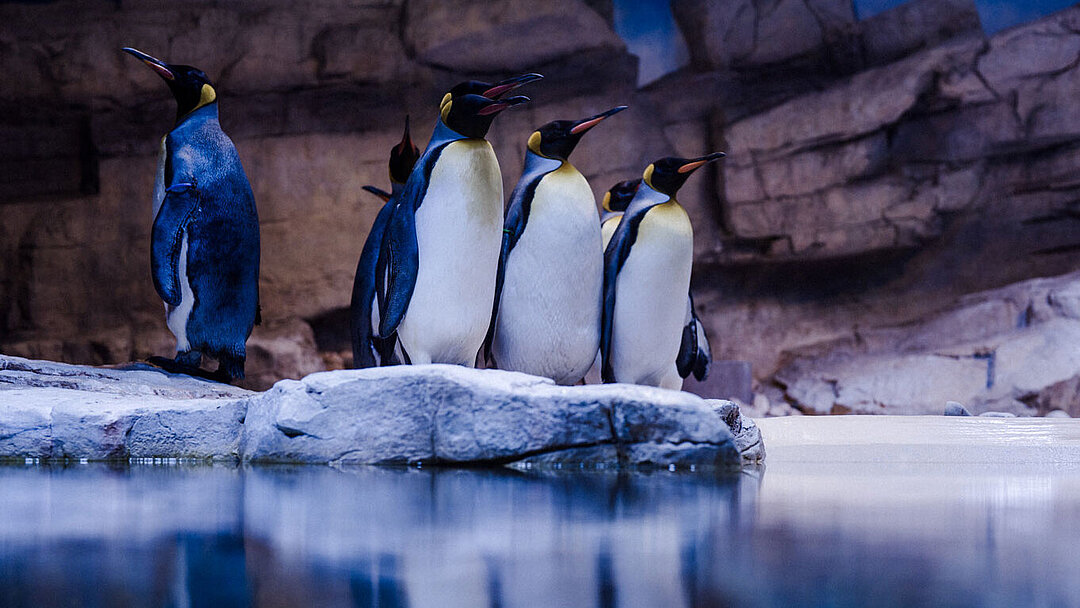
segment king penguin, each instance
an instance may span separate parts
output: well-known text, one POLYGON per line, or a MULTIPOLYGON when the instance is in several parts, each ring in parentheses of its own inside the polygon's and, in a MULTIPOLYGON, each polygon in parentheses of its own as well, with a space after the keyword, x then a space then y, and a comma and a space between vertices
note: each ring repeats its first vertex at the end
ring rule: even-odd
MULTIPOLYGON (((692 373, 699 382, 706 379, 711 362, 711 348, 703 325, 697 316, 692 294, 688 293, 687 305, 680 348, 676 361, 679 374, 684 380, 692 373)), ((639 178, 616 183, 604 196, 602 203, 601 229, 604 249, 606 249, 630 202, 643 181, 639 178)), ((588 373, 597 381, 600 377, 600 358, 598 353, 594 368, 588 373)))
POLYGON ((188 65, 171 65, 133 48, 124 48, 165 80, 177 102, 176 126, 163 138, 154 190, 151 244, 151 270, 155 288, 165 304, 167 325, 178 341, 176 359, 154 357, 149 361, 171 371, 207 376, 199 368, 203 354, 219 360, 219 367, 212 377, 225 381, 243 377, 247 339, 259 318, 258 280, 260 255, 259 226, 254 196, 234 145, 219 124, 216 91, 205 73, 188 65))
POLYGON ((493 312, 489 362, 500 368, 548 377, 565 386, 579 382, 592 364, 599 345, 600 309, 603 278, 603 248, 595 199, 585 177, 570 163, 569 156, 586 132, 627 106, 620 106, 578 121, 561 120, 547 123, 532 133, 528 140, 522 175, 511 196, 503 231, 502 249, 493 312))
POLYGON ((688 216, 674 196, 696 168, 725 156, 719 152, 693 159, 668 157, 650 164, 644 171, 642 181, 619 223, 605 251, 603 312, 601 338, 602 377, 604 382, 621 382, 679 389, 688 370, 679 362, 687 319, 689 286, 693 257, 693 230, 688 216))
MULTIPOLYGON (((527 97, 491 98, 473 93, 457 94, 452 91, 443 98, 436 126, 428 145, 413 169, 389 216, 376 269, 380 338, 396 337, 398 351, 406 364, 445 363, 473 366, 490 321, 501 242, 502 216, 502 177, 492 146, 484 138, 494 118, 506 108, 529 101, 527 97)), ((521 84, 537 79, 539 75, 529 74, 513 79, 521 84)))
POLYGON ((401 141, 390 150, 389 175, 391 183, 391 192, 387 193, 372 186, 363 187, 383 200, 384 204, 377 215, 365 241, 355 275, 350 309, 351 337, 355 368, 367 368, 394 362, 393 341, 376 338, 378 323, 375 276, 380 246, 385 232, 386 225, 396 200, 420 154, 419 150, 411 141, 408 116, 401 141))

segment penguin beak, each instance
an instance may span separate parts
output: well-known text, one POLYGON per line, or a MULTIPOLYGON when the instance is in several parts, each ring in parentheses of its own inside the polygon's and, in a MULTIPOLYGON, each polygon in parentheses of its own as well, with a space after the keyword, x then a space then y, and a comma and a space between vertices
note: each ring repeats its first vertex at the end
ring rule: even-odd
POLYGON ((497 83, 482 93, 483 96, 493 99, 497 99, 501 96, 523 85, 542 79, 544 77, 537 73, 529 73, 510 78, 497 83))
POLYGON ((677 172, 681 174, 688 173, 693 171, 705 164, 719 159, 724 157, 727 155, 722 152, 717 152, 694 159, 688 159, 688 161, 677 169, 677 172))
POLYGON ((586 132, 607 118, 624 110, 629 106, 623 106, 616 107, 597 115, 580 121, 570 129, 570 134, 576 135, 586 132))
POLYGON ((525 103, 531 101, 527 96, 516 96, 496 101, 494 99, 490 104, 485 106, 476 113, 483 116, 496 114, 514 105, 525 103))
POLYGON ((376 196, 385 202, 389 200, 391 195, 388 193, 374 186, 366 185, 362 189, 376 196))
POLYGON ((410 135, 410 117, 408 114, 406 117, 404 130, 402 138, 399 143, 393 149, 394 152, 401 153, 407 149, 416 147, 412 143, 410 135))
POLYGON ((133 55, 142 61, 164 79, 170 81, 175 79, 175 75, 168 64, 158 59, 136 49, 125 46, 122 50, 133 55))

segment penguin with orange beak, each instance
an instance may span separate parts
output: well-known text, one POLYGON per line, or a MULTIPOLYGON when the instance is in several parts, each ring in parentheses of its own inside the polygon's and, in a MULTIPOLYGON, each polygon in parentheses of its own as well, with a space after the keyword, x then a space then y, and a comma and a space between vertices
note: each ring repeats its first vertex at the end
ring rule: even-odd
POLYGON ((682 353, 688 312, 688 298, 693 258, 693 230, 688 215, 676 199, 677 192, 695 170, 724 156, 722 151, 692 159, 669 157, 655 161, 645 169, 641 183, 629 204, 605 251, 601 340, 602 378, 604 382, 620 382, 680 389, 683 378, 693 370, 697 352, 682 353))
MULTIPOLYGON (((375 274, 379 314, 378 338, 396 340, 396 350, 404 363, 449 363, 473 367, 489 326, 501 240, 503 198, 501 173, 493 149, 484 138, 497 115, 510 107, 529 101, 526 96, 503 97, 512 87, 494 91, 497 99, 467 91, 460 94, 453 89, 440 102, 439 119, 427 146, 417 161, 391 211, 379 253, 375 274)), ((528 74, 510 80, 514 85, 535 80, 539 76, 528 74)), ((470 90, 473 85, 461 83, 470 90)))
POLYGON ((605 120, 627 108, 622 105, 577 121, 557 120, 539 127, 528 139, 523 172, 511 196, 503 231, 503 241, 490 334, 489 362, 500 368, 553 378, 557 384, 572 385, 581 380, 593 362, 599 345, 600 309, 603 279, 603 248, 595 199, 587 181, 568 159, 584 135, 605 120))
POLYGON ((205 73, 191 66, 169 64, 135 49, 122 49, 137 58, 164 80, 177 102, 176 126, 163 138, 154 189, 151 243, 151 270, 155 288, 165 305, 167 326, 177 338, 176 358, 152 357, 149 362, 171 371, 206 376, 200 367, 204 354, 218 360, 218 370, 209 376, 226 382, 244 376, 246 341, 259 317, 258 283, 260 255, 259 226, 254 196, 232 140, 222 131, 218 117, 217 92, 205 73))

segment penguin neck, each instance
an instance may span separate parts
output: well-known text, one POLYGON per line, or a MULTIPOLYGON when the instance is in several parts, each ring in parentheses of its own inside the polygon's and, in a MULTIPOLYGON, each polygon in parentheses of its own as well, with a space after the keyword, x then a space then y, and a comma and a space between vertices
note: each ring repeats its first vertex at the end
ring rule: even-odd
POLYGON ((601 217, 601 224, 605 223, 609 220, 613 220, 621 218, 624 214, 624 212, 603 211, 601 217))
POLYGON ((654 189, 646 182, 643 181, 634 197, 627 207, 626 214, 630 216, 636 215, 658 205, 669 203, 678 204, 675 198, 654 189))
POLYGON ((401 192, 404 188, 405 184, 395 181, 391 181, 391 198, 396 198, 401 192))
POLYGON ((536 153, 527 148, 525 157, 522 180, 530 181, 545 174, 553 172, 559 169, 564 165, 564 161, 549 158, 536 153))
POLYGON ((216 101, 197 108, 177 118, 174 129, 189 122, 193 124, 218 120, 218 105, 216 101))
POLYGON ((428 145, 427 150, 432 150, 445 144, 470 138, 455 131, 445 124, 441 118, 437 122, 428 145))

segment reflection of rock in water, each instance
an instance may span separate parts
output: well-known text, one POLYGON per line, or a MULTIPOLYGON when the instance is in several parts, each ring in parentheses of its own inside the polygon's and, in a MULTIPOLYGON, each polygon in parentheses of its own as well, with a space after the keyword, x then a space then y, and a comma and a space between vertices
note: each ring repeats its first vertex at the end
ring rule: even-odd
POLYGON ((298 467, 263 468, 139 467, 111 471, 97 466, 0 469, 0 605, 214 606, 218 605, 366 607, 545 606, 831 606, 980 605, 1080 605, 1071 558, 1080 539, 1080 518, 1067 515, 1080 497, 1079 470, 988 467, 899 466, 878 464, 811 465, 780 462, 729 478, 666 473, 522 473, 498 471, 298 467))

